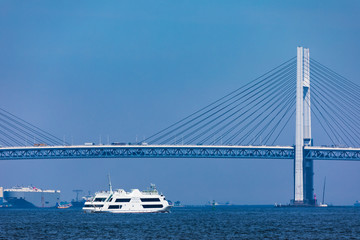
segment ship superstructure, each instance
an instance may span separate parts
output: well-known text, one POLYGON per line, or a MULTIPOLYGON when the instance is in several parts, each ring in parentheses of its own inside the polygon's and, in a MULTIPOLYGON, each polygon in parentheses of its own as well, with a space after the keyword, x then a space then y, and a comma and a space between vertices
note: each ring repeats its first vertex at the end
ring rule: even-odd
POLYGON ((108 212, 113 213, 142 213, 165 212, 169 212, 171 206, 165 198, 165 196, 159 193, 156 188, 152 183, 150 189, 142 191, 138 189, 132 189, 129 193, 122 189, 118 189, 112 192, 111 182, 110 185, 110 191, 105 191, 97 192, 93 198, 86 201, 83 209, 85 212, 92 213, 108 212))
POLYGON ((4 199, 14 207, 25 208, 32 208, 36 207, 41 208, 49 208, 56 207, 60 201, 60 190, 43 190, 35 187, 29 186, 31 187, 15 187, 8 189, 3 190, 4 199))

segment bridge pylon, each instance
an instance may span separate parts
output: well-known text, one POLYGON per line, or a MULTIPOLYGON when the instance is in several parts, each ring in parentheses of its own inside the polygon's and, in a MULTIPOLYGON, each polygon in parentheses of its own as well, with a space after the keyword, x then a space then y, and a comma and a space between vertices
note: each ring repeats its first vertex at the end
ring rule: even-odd
POLYGON ((310 89, 310 63, 309 48, 297 47, 297 79, 296 102, 296 123, 295 146, 294 169, 294 198, 292 201, 292 205, 315 205, 315 202, 313 192, 313 160, 304 159, 304 146, 313 146, 313 140, 311 136, 311 112, 310 89))

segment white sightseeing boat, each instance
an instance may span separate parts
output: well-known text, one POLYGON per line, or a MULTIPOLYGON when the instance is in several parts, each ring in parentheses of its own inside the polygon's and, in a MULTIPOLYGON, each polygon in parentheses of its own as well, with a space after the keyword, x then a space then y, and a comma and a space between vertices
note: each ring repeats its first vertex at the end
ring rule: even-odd
POLYGON ((164 212, 168 212, 172 206, 169 204, 164 195, 158 193, 154 184, 151 184, 150 190, 141 191, 138 189, 133 189, 129 192, 124 191, 123 189, 119 189, 114 191, 112 189, 111 183, 109 177, 109 191, 105 191, 97 192, 93 198, 87 200, 83 208, 84 212, 89 213, 147 213, 164 212))

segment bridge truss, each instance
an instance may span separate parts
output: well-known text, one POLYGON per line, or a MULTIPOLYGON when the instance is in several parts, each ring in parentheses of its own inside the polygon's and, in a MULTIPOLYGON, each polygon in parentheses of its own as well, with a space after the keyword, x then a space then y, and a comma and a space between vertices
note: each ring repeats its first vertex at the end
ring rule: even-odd
MULTIPOLYGON (((222 158, 245 159, 294 159, 295 147, 289 146, 216 146, 208 145, 204 146, 192 145, 129 145, 122 146, 103 145, 97 146, 56 146, 34 147, 12 147, 0 148, 0 160, 14 160, 37 159, 62 159, 85 158, 222 158)), ((340 148, 318 147, 308 147, 304 147, 305 159, 320 160, 355 160, 360 161, 360 148, 340 148)))

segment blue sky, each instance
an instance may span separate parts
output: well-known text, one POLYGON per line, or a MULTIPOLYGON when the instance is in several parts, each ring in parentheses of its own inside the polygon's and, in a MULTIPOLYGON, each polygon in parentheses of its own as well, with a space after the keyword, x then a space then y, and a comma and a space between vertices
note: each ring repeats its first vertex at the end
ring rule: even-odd
MULTIPOLYGON (((358 57, 360 53, 360 3, 356 1, 105 1, 0 1, 0 107, 74 144, 81 144, 85 142, 107 142, 107 135, 111 141, 131 142, 150 135, 241 86, 283 62, 296 55, 296 46, 309 47, 311 56, 360 85, 360 71, 358 57)), ((272 204, 276 202, 287 203, 293 194, 293 165, 292 161, 278 160, 135 159, 84 159, 80 160, 68 160, 4 161, 0 163, 0 185, 7 187, 33 184, 39 187, 61 189, 65 200, 74 196, 71 189, 80 189, 94 191, 106 188, 106 173, 111 172, 114 187, 131 188, 144 188, 153 181, 171 200, 179 200, 189 204, 200 204, 213 199, 241 204, 272 204)), ((315 192, 320 196, 324 177, 327 176, 327 199, 335 204, 351 204, 359 198, 360 163, 340 162, 315 162, 315 192)))

